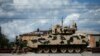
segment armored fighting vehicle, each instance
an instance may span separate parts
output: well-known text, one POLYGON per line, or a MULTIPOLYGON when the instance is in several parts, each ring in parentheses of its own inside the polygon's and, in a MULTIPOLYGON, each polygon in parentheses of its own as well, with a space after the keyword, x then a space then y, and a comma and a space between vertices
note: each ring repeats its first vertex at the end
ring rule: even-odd
MULTIPOLYGON (((87 46, 88 42, 88 37, 87 39, 86 34, 78 33, 76 33, 77 29, 77 26, 75 22, 71 27, 59 25, 59 24, 54 26, 49 30, 45 31, 38 29, 36 30, 38 31, 33 31, 35 32, 31 34, 33 34, 31 39, 31 36, 30 39, 27 39, 27 45, 31 48, 32 48, 34 52, 41 53, 58 53, 56 52, 67 53, 65 52, 73 53, 74 52, 79 53, 83 51, 84 51, 87 46)), ((22 37, 21 35, 20 37, 22 37)))

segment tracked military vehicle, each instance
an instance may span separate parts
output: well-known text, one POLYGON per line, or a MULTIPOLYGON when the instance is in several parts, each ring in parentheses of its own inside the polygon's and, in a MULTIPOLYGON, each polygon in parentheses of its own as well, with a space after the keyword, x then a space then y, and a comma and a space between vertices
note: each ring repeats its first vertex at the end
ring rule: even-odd
MULTIPOLYGON (((50 30, 44 31, 39 29, 38 28, 36 32, 35 30, 33 34, 32 32, 32 37, 28 37, 31 39, 27 39, 27 45, 32 48, 34 52, 41 53, 58 53, 56 52, 67 53, 65 52, 73 53, 74 52, 79 53, 83 51, 84 51, 87 46, 88 42, 88 37, 87 39, 86 34, 78 33, 76 33, 77 29, 77 26, 75 22, 72 26, 72 27, 63 26, 61 25, 57 25, 53 26, 50 30)), ((22 35, 19 37, 24 37, 22 35)))

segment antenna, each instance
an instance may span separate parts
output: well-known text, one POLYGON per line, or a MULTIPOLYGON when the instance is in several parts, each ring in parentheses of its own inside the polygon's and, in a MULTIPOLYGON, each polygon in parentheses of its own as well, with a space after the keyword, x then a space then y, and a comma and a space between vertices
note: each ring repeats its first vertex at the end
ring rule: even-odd
POLYGON ((61 29, 62 27, 61 32, 62 34, 63 32, 63 18, 62 16, 61 23, 61 29))
POLYGON ((75 21, 73 19, 72 22, 72 27, 76 29, 77 31, 77 25, 75 21))

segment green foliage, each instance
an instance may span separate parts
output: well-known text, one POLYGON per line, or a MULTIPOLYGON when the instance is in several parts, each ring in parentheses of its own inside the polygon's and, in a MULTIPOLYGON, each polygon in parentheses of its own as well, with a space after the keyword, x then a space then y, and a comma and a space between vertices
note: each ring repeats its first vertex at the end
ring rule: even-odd
POLYGON ((100 37, 99 39, 99 48, 100 46, 100 37))
POLYGON ((9 42, 8 48, 10 48, 14 47, 15 42, 14 44, 14 42, 9 42))
POLYGON ((99 47, 99 41, 96 41, 96 47, 99 47))
POLYGON ((1 26, 0 29, 0 48, 4 48, 8 47, 9 43, 9 41, 4 34, 1 33, 1 26))

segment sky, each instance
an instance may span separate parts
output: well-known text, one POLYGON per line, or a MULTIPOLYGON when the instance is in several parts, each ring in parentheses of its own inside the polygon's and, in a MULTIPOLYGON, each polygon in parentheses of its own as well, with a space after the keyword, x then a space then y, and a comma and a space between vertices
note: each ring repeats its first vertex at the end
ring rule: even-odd
POLYGON ((62 17, 64 21, 64 25, 67 26, 71 25, 71 21, 73 21, 73 20, 77 23, 78 27, 78 30, 84 31, 85 29, 85 31, 96 32, 100 32, 100 0, 0 0, 0 26, 2 27, 2 31, 7 37, 9 39, 12 41, 15 37, 15 36, 26 33, 34 31, 38 28, 42 29, 43 30, 48 30, 53 25, 62 23, 61 22, 62 17))

